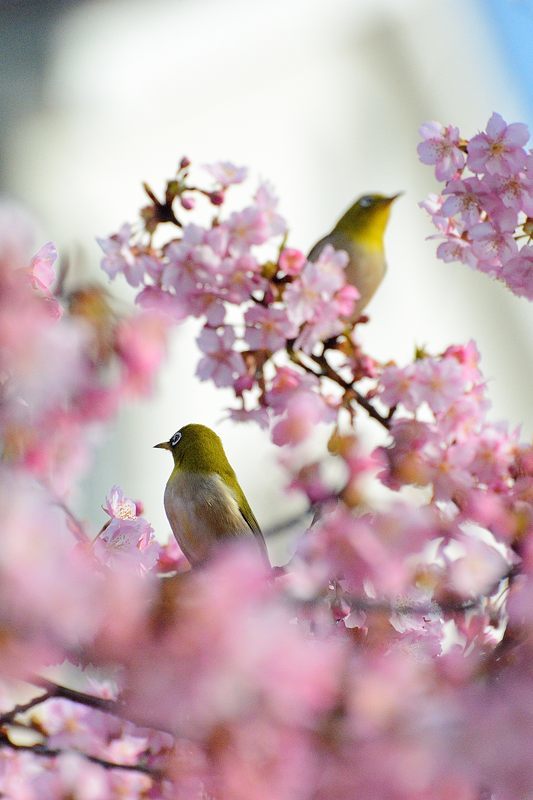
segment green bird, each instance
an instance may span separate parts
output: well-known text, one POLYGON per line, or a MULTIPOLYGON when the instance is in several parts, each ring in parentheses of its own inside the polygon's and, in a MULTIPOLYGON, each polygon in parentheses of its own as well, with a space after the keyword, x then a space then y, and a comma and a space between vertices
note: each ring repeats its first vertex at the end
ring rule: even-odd
POLYGON ((384 236, 392 204, 399 194, 388 197, 380 194, 369 194, 361 197, 350 207, 326 236, 318 241, 309 252, 308 259, 312 261, 316 260, 326 245, 330 244, 336 249, 345 250, 350 258, 346 268, 347 280, 357 288, 360 294, 352 316, 352 321, 357 320, 380 284, 386 271, 386 263, 384 249, 384 236))
POLYGON ((193 568, 207 560, 216 546, 225 541, 244 536, 256 541, 263 557, 270 566, 265 542, 260 528, 234 472, 227 458, 220 438, 213 430, 201 424, 188 424, 177 431, 170 439, 154 446, 171 451, 174 462, 174 467, 166 485, 164 500, 165 511, 177 542, 193 568))

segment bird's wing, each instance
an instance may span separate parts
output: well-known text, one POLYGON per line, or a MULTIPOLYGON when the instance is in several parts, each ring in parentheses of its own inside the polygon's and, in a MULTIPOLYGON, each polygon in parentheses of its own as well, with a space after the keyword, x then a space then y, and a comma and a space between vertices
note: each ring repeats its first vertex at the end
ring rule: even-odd
POLYGON ((340 231, 333 230, 327 235, 318 241, 311 249, 307 257, 311 261, 316 261, 320 255, 325 246, 328 244, 332 245, 336 249, 348 249, 351 243, 346 235, 340 231))
POLYGON ((226 480, 231 486, 237 500, 240 512, 243 518, 254 535, 259 546, 269 567, 270 562, 266 545, 260 526, 238 482, 234 473, 231 475, 227 475, 226 480))

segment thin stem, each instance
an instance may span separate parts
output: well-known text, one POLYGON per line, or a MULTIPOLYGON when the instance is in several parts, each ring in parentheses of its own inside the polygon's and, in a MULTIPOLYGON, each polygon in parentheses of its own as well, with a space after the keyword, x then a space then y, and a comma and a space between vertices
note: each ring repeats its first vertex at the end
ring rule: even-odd
POLYGON ((109 713, 138 726, 151 728, 155 730, 163 731, 172 735, 177 735, 177 731, 159 724, 155 725, 151 722, 141 718, 129 714, 126 706, 123 702, 102 698, 63 686, 40 676, 36 675, 28 679, 29 683, 44 689, 49 692, 51 697, 61 698, 109 713))
POLYGON ((0 715, 0 726, 11 724, 16 716, 26 712, 35 706, 49 699, 54 696, 52 692, 46 691, 45 693, 33 698, 29 701, 25 703, 15 705, 11 710, 0 715))
POLYGON ((96 756, 90 755, 75 749, 70 749, 66 750, 55 748, 51 748, 43 744, 25 745, 13 743, 5 733, 0 730, 0 747, 8 747, 16 751, 28 752, 40 757, 50 758, 54 758, 61 755, 74 752, 85 759, 106 769, 118 769, 145 774, 151 777, 158 778, 163 774, 158 770, 141 764, 125 764, 113 762, 107 760, 96 756))
POLYGON ((327 360, 324 353, 319 356, 311 355, 310 357, 322 370, 323 375, 336 383, 344 389, 345 393, 349 396, 351 395, 358 405, 365 409, 369 416, 381 424, 386 430, 390 430, 390 417, 385 417, 379 413, 371 403, 350 383, 342 378, 331 366, 327 360))
POLYGON ((117 701, 103 698, 63 686, 40 676, 34 676, 28 680, 34 685, 44 689, 49 697, 63 698, 78 703, 123 717, 124 715, 124 708, 123 704, 117 701))

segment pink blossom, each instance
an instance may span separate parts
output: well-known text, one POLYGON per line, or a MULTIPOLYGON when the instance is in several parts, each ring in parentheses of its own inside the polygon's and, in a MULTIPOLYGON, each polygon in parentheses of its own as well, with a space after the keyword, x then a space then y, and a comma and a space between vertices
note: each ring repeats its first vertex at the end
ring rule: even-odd
POLYGON ((189 313, 197 317, 205 316, 207 325, 214 328, 221 326, 224 322, 226 313, 222 292, 211 292, 204 290, 191 295, 188 299, 189 305, 189 313))
POLYGON ((482 210, 482 206, 481 202, 483 191, 487 192, 482 183, 477 177, 472 177, 465 179, 453 179, 448 182, 443 190, 443 194, 447 196, 441 206, 441 212, 444 217, 450 217, 459 214, 464 222, 469 227, 480 221, 482 210))
POLYGON ((257 260, 249 252, 234 258, 225 258, 221 264, 219 274, 222 282, 221 291, 221 296, 230 302, 237 304, 246 303, 253 291, 266 291, 268 285, 259 272, 260 266, 257 260))
POLYGON ((273 237, 283 235, 287 229, 286 221, 277 211, 278 199, 274 192, 273 188, 270 184, 265 182, 259 186, 254 196, 255 203, 265 216, 268 225, 269 237, 273 237))
POLYGON ((470 466, 472 472, 480 482, 495 490, 503 491, 508 483, 517 445, 516 436, 510 435, 504 425, 485 424, 476 437, 476 450, 470 466))
POLYGON ((106 501, 102 509, 112 518, 123 519, 135 519, 137 515, 136 503, 125 495, 122 489, 118 485, 113 485, 106 497, 106 501))
POLYGON ((172 293, 164 290, 156 286, 146 286, 137 296, 135 302, 144 310, 150 312, 155 312, 167 316, 177 322, 184 320, 187 316, 189 312, 188 305, 183 300, 172 293))
POLYGON ((476 384, 482 380, 482 375, 479 368, 480 354, 476 344, 474 340, 470 340, 466 345, 452 345, 447 348, 443 354, 443 358, 447 358, 451 357, 455 358, 462 368, 464 384, 472 383, 476 384))
POLYGON ((339 318, 339 309, 335 303, 321 305, 311 321, 305 324, 295 342, 295 347, 306 353, 311 353, 317 343, 340 334, 345 327, 345 322, 339 318))
POLYGON ((380 381, 381 387, 381 398, 384 403, 391 408, 401 403, 408 411, 414 411, 418 405, 418 398, 415 389, 415 383, 416 373, 414 365, 409 365, 408 367, 402 368, 391 366, 385 368, 382 373, 380 381))
POLYGON ((308 373, 301 373, 290 367, 278 366, 271 383, 271 388, 266 394, 265 400, 271 408, 277 413, 282 413, 286 406, 289 399, 302 389, 308 390, 313 389, 318 387, 318 379, 308 373))
POLYGON ((214 179, 224 187, 228 187, 229 185, 241 183, 246 179, 248 171, 246 167, 238 167, 228 161, 220 161, 205 166, 204 168, 211 174, 214 179))
POLYGON ((433 223, 438 230, 443 233, 447 233, 450 225, 449 214, 445 214, 442 210, 445 200, 444 196, 430 193, 426 198, 418 203, 419 207, 423 208, 431 217, 433 223))
POLYGON ((131 244, 132 228, 126 222, 117 233, 107 238, 97 238, 98 243, 104 253, 104 257, 101 263, 102 268, 112 280, 120 273, 124 275, 129 284, 134 287, 138 286, 143 280, 147 267, 145 255, 136 254, 131 244))
POLYGON ((281 420, 277 422, 272 431, 272 441, 279 446, 286 444, 296 445, 301 443, 310 435, 317 423, 331 419, 332 411, 326 404, 321 396, 309 391, 299 391, 289 398, 286 405, 286 414, 281 420))
POLYGON ((306 257, 300 250, 292 248, 284 248, 281 253, 279 259, 279 265, 281 270, 287 275, 294 277, 300 274, 306 262, 306 257))
POLYGON ((154 537, 151 525, 142 517, 114 517, 104 530, 100 533, 93 546, 93 550, 101 562, 111 567, 117 564, 130 565, 142 571, 148 571, 154 566, 158 558, 159 547, 154 537))
POLYGON ((455 234, 449 234, 445 241, 440 244, 437 249, 437 257, 447 263, 453 261, 459 261, 473 268, 477 267, 477 259, 474 253, 471 242, 455 234))
MULTIPOLYGON (((299 326, 308 321, 318 321, 321 316, 324 321, 323 325, 326 331, 339 326, 338 316, 339 311, 328 304, 336 293, 344 287, 346 280, 344 270, 348 260, 348 255, 343 251, 336 251, 331 245, 327 245, 321 253, 316 262, 307 262, 298 280, 286 286, 284 297, 289 317, 294 324, 299 326), (338 325, 335 325, 335 317, 338 325), (326 318, 328 322, 324 325, 326 318)), ((333 335, 331 332, 325 335, 333 335)))
POLYGON ((212 379, 217 387, 231 386, 236 378, 246 373, 245 363, 240 353, 232 349, 235 342, 235 335, 231 327, 225 326, 220 332, 206 327, 202 331, 197 340, 198 347, 205 355, 198 364, 196 373, 201 380, 212 379))
MULTIPOLYGON (((491 186, 493 192, 501 201, 505 207, 511 209, 518 214, 521 210, 528 216, 533 216, 533 179, 530 172, 523 171, 503 176, 499 175, 491 176, 487 179, 488 185, 491 186)), ((533 157, 530 158, 533 168, 533 157)))
POLYGON ((201 283, 211 281, 214 274, 219 267, 226 250, 227 240, 226 228, 210 231, 194 223, 190 223, 184 227, 181 240, 172 242, 164 249, 167 261, 162 274, 162 289, 173 289, 182 301, 189 295, 197 291, 201 283))
POLYGON ((159 550, 157 565, 158 572, 163 573, 177 571, 182 572, 190 567, 174 536, 171 535, 165 545, 161 546, 159 550))
POLYGON ((422 164, 435 164, 435 174, 438 180, 446 180, 452 177, 457 171, 463 167, 465 160, 465 155, 459 148, 460 138, 459 129, 450 125, 444 126, 437 122, 427 122, 422 125, 419 132, 424 141, 418 145, 417 151, 422 164))
POLYGON ((507 261, 515 256, 518 249, 513 235, 515 230, 516 218, 512 211, 508 210, 500 216, 499 223, 483 222, 474 225, 469 232, 473 242, 473 250, 479 260, 478 268, 484 271, 493 271, 497 273, 502 262, 507 261))
POLYGON ((464 554, 452 562, 449 571, 449 580, 454 590, 463 596, 470 597, 484 594, 497 584, 499 580, 503 578, 509 569, 509 565, 496 549, 482 541, 466 535, 460 542, 464 554))
POLYGON ((168 325, 160 315, 149 312, 145 312, 121 321, 117 327, 116 338, 116 348, 124 369, 124 383, 126 388, 141 393, 145 393, 151 389, 155 374, 165 355, 168 325))
POLYGON ((468 154, 467 165, 475 173, 487 172, 491 174, 508 175, 516 172, 523 168, 526 162, 526 153, 523 147, 528 143, 529 133, 527 126, 521 123, 513 123, 508 126, 501 116, 495 112, 489 120, 486 131, 475 136, 471 139, 467 146, 468 154))
POLYGON ((269 226, 267 218, 264 212, 256 207, 251 206, 239 212, 233 212, 226 223, 230 238, 229 243, 229 251, 232 256, 237 256, 245 254, 253 245, 260 245, 267 241, 269 237, 269 226))
POLYGON ((34 285, 46 295, 50 295, 52 286, 56 278, 54 266, 57 256, 57 251, 55 245, 51 242, 46 243, 48 244, 43 245, 32 259, 30 265, 30 269, 31 275, 34 285))
POLYGON ((516 295, 527 298, 529 300, 533 300, 533 245, 527 244, 521 248, 517 255, 504 262, 501 274, 501 278, 516 295))
POLYGON ((267 308, 257 305, 251 307, 245 314, 246 328, 244 338, 252 350, 268 350, 274 352, 285 347, 287 340, 297 336, 298 328, 289 319, 285 310, 271 307, 267 308))
POLYGON ((356 287, 350 284, 346 284, 334 295, 334 302, 338 316, 349 318, 353 314, 356 302, 360 297, 360 293, 356 287))
POLYGON ((415 380, 417 400, 417 405, 425 401, 435 414, 441 414, 447 411, 449 407, 461 397, 464 392, 464 384, 463 371, 455 359, 445 358, 438 360, 426 358, 415 363, 415 380))
POLYGON ((431 481, 433 485, 435 499, 443 501, 453 500, 457 496, 463 496, 474 484, 474 479, 469 469, 475 450, 474 442, 468 443, 464 441, 459 444, 451 445, 443 449, 435 444, 426 448, 425 457, 426 464, 431 470, 431 481))

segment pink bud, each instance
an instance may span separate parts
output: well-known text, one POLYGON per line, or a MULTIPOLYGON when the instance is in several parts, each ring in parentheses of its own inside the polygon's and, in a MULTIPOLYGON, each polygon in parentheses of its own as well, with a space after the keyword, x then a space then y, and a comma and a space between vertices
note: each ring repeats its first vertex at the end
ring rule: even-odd
POLYGON ((187 168, 191 163, 190 159, 184 156, 181 160, 180 163, 179 168, 182 170, 187 168))
POLYGON ((279 265, 285 274, 295 276, 299 274, 306 262, 306 259, 304 255, 300 250, 292 248, 285 248, 281 253, 279 259, 279 265))
POLYGON ((224 193, 221 191, 214 191, 209 194, 209 198, 212 204, 215 205, 222 205, 224 202, 224 193))
POLYGON ((181 196, 180 199, 181 206, 186 210, 192 210, 195 206, 195 199, 191 196, 181 196))

